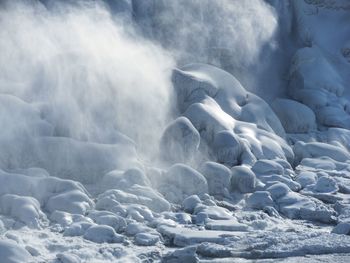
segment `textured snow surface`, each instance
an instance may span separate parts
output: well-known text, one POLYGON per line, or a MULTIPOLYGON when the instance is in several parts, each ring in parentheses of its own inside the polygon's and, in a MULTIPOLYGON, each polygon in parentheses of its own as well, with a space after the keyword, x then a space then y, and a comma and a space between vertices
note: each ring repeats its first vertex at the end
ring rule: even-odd
POLYGON ((0 181, 0 263, 47 262, 51 263, 110 262, 350 262, 350 58, 349 19, 350 5, 344 0, 247 1, 211 0, 165 1, 161 0, 75 1, 0 1, 0 181))

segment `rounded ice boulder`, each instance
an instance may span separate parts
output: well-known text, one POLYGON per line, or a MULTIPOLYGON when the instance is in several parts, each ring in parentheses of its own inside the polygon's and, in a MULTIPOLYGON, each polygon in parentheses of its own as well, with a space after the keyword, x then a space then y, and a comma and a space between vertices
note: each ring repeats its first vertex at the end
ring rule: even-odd
POLYGON ((160 236, 153 233, 139 233, 135 235, 135 242, 137 245, 146 246, 150 246, 154 245, 158 242, 160 241, 160 236))
POLYGON ((183 201, 182 205, 185 211, 189 213, 193 213, 193 212, 197 205, 201 204, 202 203, 200 199, 197 195, 192 195, 188 197, 183 201))
POLYGON ((254 209, 263 209, 268 206, 274 207, 274 202, 269 192, 265 191, 256 191, 247 198, 246 202, 248 206, 254 209))
POLYGON ((161 139, 160 148, 161 153, 164 160, 172 162, 187 162, 191 160, 198 149, 200 141, 200 134, 192 124, 188 118, 184 117, 179 117, 171 123, 167 127, 164 132, 161 139))
POLYGON ((345 149, 341 147, 325 143, 319 142, 310 142, 306 143, 301 141, 299 141, 294 144, 293 150, 295 154, 295 162, 297 163, 301 161, 302 159, 307 158, 328 157, 336 161, 343 162, 350 160, 350 156, 349 152, 345 149))
POLYGON ((47 218, 40 208, 40 204, 35 198, 27 196, 20 196, 11 194, 7 194, 0 197, 0 212, 6 215, 11 216, 28 226, 31 227, 39 228, 40 224, 40 220, 47 218))
POLYGON ((301 186, 303 188, 309 185, 315 184, 317 179, 317 174, 313 172, 307 171, 302 171, 297 177, 296 179, 297 181, 301 186))
POLYGON ((32 257, 30 253, 25 249, 18 245, 14 242, 5 240, 0 240, 0 251, 1 259, 0 259, 2 263, 21 263, 32 262, 32 257))
POLYGON ((276 99, 272 104, 272 108, 280 120, 284 128, 287 133, 306 133, 312 130, 316 129, 316 118, 314 112, 310 108, 303 104, 293 100, 285 99, 276 99))
POLYGON ((182 164, 176 164, 171 166, 169 170, 165 173, 163 182, 161 187, 160 185, 160 190, 167 200, 175 203, 179 203, 187 196, 196 194, 198 195, 208 193, 208 186, 207 182, 205 178, 202 174, 190 167, 186 165, 182 164))
POLYGON ((349 235, 350 231, 350 223, 348 222, 341 222, 335 226, 331 232, 336 234, 340 234, 349 235))
POLYGON ((217 160, 217 162, 225 164, 232 166, 237 165, 239 162, 240 157, 242 153, 242 148, 243 150, 240 140, 240 138, 231 131, 221 131, 217 133, 216 133, 214 138, 213 145, 213 150, 217 160))
POLYGON ((93 242, 98 243, 117 243, 122 242, 124 238, 123 236, 116 233, 114 229, 110 226, 104 225, 95 225, 87 229, 84 235, 84 238, 93 242))
POLYGON ((115 170, 111 171, 104 175, 104 176, 101 182, 101 186, 104 190, 113 189, 119 189, 123 190, 127 189, 136 184, 140 185, 141 186, 148 186, 151 184, 149 180, 145 174, 141 169, 137 168, 133 168, 129 169, 124 172, 119 170, 115 170))
POLYGON ((256 176, 255 175, 249 167, 245 166, 236 166, 231 168, 232 177, 231 180, 231 189, 240 191, 242 193, 250 193, 254 192, 255 189, 257 184, 256 176))
POLYGON ((268 188, 265 190, 269 192, 273 200, 276 200, 288 194, 291 190, 286 184, 278 182, 268 187, 268 188))
POLYGON ((315 190, 318 192, 325 193, 334 193, 338 191, 339 189, 339 188, 336 182, 332 177, 326 176, 321 176, 317 181, 315 186, 315 190))
POLYGON ((87 210, 91 208, 92 204, 92 200, 84 193, 78 190, 72 190, 70 191, 62 192, 62 193, 55 195, 48 199, 47 203, 46 203, 45 207, 49 212, 53 212, 57 210, 65 211, 68 212, 76 214, 85 214, 87 210))
POLYGON ((231 173, 229 169, 225 166, 218 163, 212 162, 207 162, 203 164, 200 170, 207 180, 209 190, 209 194, 221 199, 227 195, 229 191, 230 187, 231 173))

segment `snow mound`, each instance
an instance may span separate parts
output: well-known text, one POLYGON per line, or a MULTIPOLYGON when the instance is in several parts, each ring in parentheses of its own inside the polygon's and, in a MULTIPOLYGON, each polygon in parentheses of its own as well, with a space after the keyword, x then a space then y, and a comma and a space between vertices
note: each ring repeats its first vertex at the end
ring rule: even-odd
POLYGON ((0 240, 0 248, 1 262, 6 263, 21 263, 32 262, 32 257, 28 251, 23 248, 12 241, 2 240, 0 240))
POLYGON ((341 222, 335 226, 332 230, 332 233, 339 234, 349 235, 350 233, 350 226, 349 222, 341 222))
POLYGON ((113 227, 113 228, 116 232, 120 232, 124 231, 127 224, 126 220, 122 217, 111 212, 107 211, 90 211, 88 215, 90 217, 89 218, 93 219, 96 224, 101 225, 107 225, 113 227))
MULTIPOLYGON (((29 176, 21 174, 9 173, 0 170, 0 180, 8 182, 0 188, 0 194, 3 200, 8 200, 4 203, 10 202, 14 202, 24 209, 28 210, 28 215, 31 219, 28 218, 24 219, 27 223, 33 223, 32 219, 41 217, 40 207, 45 211, 52 212, 58 210, 80 214, 85 214, 87 210, 92 208, 93 203, 84 187, 80 183, 69 180, 66 180, 53 177, 29 176)), ((2 208, 13 216, 22 218, 21 212, 9 211, 10 207, 6 208, 5 203, 2 208)))
POLYGON ((160 239, 159 235, 151 233, 139 233, 135 235, 135 242, 137 245, 146 246, 152 246, 156 244, 156 243, 160 241, 160 239))
POLYGON ((113 228, 109 226, 105 225, 95 225, 97 226, 92 226, 87 229, 84 235, 84 238, 93 242, 100 243, 119 243, 123 241, 124 240, 124 236, 117 234, 113 228))
POLYGON ((306 158, 328 157, 339 162, 345 162, 349 160, 350 160, 350 156, 349 152, 345 149, 341 147, 328 144, 320 142, 311 142, 305 143, 301 141, 298 141, 294 146, 293 148, 296 158, 295 160, 297 164, 299 162, 303 159, 306 158))
POLYGON ((262 210, 263 208, 271 206, 273 207, 274 206, 274 202, 269 192, 265 191, 256 191, 248 197, 246 202, 248 207, 255 208, 253 209, 258 209, 262 210))
POLYGON ((127 189, 136 184, 137 184, 141 186, 150 186, 150 182, 149 180, 142 170, 136 168, 132 168, 132 169, 127 170, 124 172, 118 170, 114 170, 104 175, 101 181, 101 187, 104 189, 123 189, 123 190, 127 189))
POLYGON ((267 187, 272 184, 280 182, 286 184, 291 190, 296 191, 300 190, 301 186, 296 182, 294 180, 294 173, 291 169, 290 165, 284 162, 282 163, 277 159, 275 160, 258 160, 251 169, 255 174, 258 180, 261 182, 267 187), (288 166, 282 166, 282 164, 288 166))
POLYGON ((215 98, 222 109, 235 119, 252 123, 256 123, 258 127, 270 132, 274 132, 283 137, 284 133, 283 127, 276 116, 266 102, 257 96, 246 91, 235 77, 224 71, 216 67, 204 64, 192 64, 184 66, 181 70, 174 70, 173 76, 173 80, 178 96, 179 109, 183 111, 191 104, 195 103, 207 96, 215 98))
POLYGON ((88 142, 65 137, 56 137, 54 129, 56 128, 45 116, 45 105, 25 102, 18 97, 12 95, 0 94, 0 109, 2 113, 0 123, 3 127, 7 127, 2 134, 0 141, 0 145, 3 150, 0 154, 0 169, 9 169, 39 167, 48 171, 50 175, 58 177, 72 179, 84 182, 91 182, 96 181, 101 174, 117 168, 124 169, 137 166, 136 153, 135 145, 130 139, 126 139, 121 135, 114 140, 113 144, 107 145, 107 144, 88 142))
POLYGON ((289 93, 292 98, 301 102, 311 108, 315 112, 317 120, 320 124, 330 127, 336 127, 350 129, 350 112, 349 110, 350 102, 344 98, 340 97, 344 94, 344 86, 343 81, 337 71, 321 51, 322 50, 315 45, 311 47, 306 47, 298 50, 293 58, 290 70, 289 93))
POLYGON ((36 107, 31 104, 26 102, 15 96, 11 95, 4 94, 0 94, 0 109, 2 113, 0 121, 2 127, 6 127, 6 131, 2 135, 1 140, 6 139, 18 139, 17 136, 21 136, 19 138, 23 136, 49 136, 53 134, 53 126, 48 122, 41 117, 40 108, 36 107), (17 121, 12 121, 15 119, 17 121))
POLYGON ((245 166, 236 166, 231 168, 232 175, 231 182, 231 189, 240 191, 242 193, 249 193, 254 192, 257 185, 256 175, 252 172, 250 168, 245 166))
POLYGON ((182 68, 181 70, 174 70, 173 77, 173 81, 178 97, 179 108, 190 121, 197 130, 216 156, 218 162, 224 163, 231 166, 244 163, 251 164, 257 159, 266 158, 272 159, 277 158, 292 160, 293 154, 289 146, 281 137, 285 136, 284 130, 279 120, 267 103, 260 98, 246 91, 241 85, 233 76, 226 72, 213 66, 202 64, 192 64, 182 68))
POLYGON ((327 142, 334 145, 338 146, 342 146, 348 150, 349 152, 350 150, 350 131, 345 129, 339 128, 329 128, 327 131, 327 142))
POLYGON ((316 118, 314 112, 309 108, 305 105, 293 100, 285 99, 276 99, 271 106, 281 122, 284 128, 287 133, 307 133, 311 131, 316 129, 316 118))
POLYGON ((175 203, 180 203, 188 196, 196 194, 200 195, 203 194, 208 193, 208 184, 206 178, 199 172, 186 165, 182 164, 176 164, 171 166, 161 179, 159 183, 158 189, 164 196, 168 201, 175 203))
POLYGON ((100 210, 117 211, 119 208, 121 211, 128 212, 123 208, 123 204, 127 205, 134 204, 138 204, 142 206, 145 206, 152 210, 156 212, 168 211, 170 209, 170 205, 168 201, 164 199, 164 197, 151 188, 147 187, 143 187, 135 185, 124 191, 116 189, 111 189, 106 191, 98 196, 96 204, 96 208, 100 210))
POLYGON ((296 179, 297 181, 301 186, 303 188, 309 185, 315 184, 317 179, 317 174, 313 172, 308 171, 304 171, 299 173, 296 179))
POLYGON ((236 165, 240 163, 245 163, 249 164, 253 163, 256 159, 252 152, 241 142, 239 137, 232 132, 224 130, 226 131, 221 131, 215 134, 213 145, 213 153, 216 158, 217 162, 225 164, 232 166, 236 165), (246 151, 243 150, 246 149, 246 151))
POLYGON ((37 137, 33 138, 26 138, 22 140, 17 140, 14 144, 10 141, 0 142, 4 150, 0 155, 0 167, 6 169, 40 167, 48 171, 51 176, 75 180, 86 183, 92 183, 98 181, 101 176, 107 172, 116 169, 126 169, 140 166, 137 160, 135 146, 132 144, 119 143, 121 144, 103 144, 79 141, 70 138, 58 137, 37 137))
POLYGON ((168 125, 163 134, 161 140, 160 149, 162 156, 166 161, 170 161, 174 163, 179 162, 186 163, 190 162, 193 157, 198 149, 200 141, 200 136, 198 132, 192 124, 186 117, 180 117, 168 125))
POLYGON ((40 221, 46 219, 45 214, 41 211, 39 202, 35 198, 26 196, 21 196, 10 194, 6 194, 0 197, 0 213, 14 218, 22 222, 27 226, 37 228, 41 225, 40 221))
POLYGON ((214 196, 219 199, 221 199, 229 194, 230 188, 231 173, 229 169, 223 165, 213 162, 207 162, 202 165, 202 166, 200 170, 201 172, 205 177, 207 181, 209 190, 209 194, 214 196))
POLYGON ((193 213, 195 209, 197 206, 198 205, 202 203, 200 199, 197 195, 192 195, 184 199, 183 204, 182 202, 182 207, 183 207, 185 212, 192 213, 193 213))

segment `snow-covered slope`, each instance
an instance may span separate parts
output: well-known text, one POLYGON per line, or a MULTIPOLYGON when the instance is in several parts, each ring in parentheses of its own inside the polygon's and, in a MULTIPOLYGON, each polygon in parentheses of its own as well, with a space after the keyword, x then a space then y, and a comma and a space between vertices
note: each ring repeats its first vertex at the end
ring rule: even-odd
POLYGON ((350 260, 350 100, 349 19, 350 5, 344 0, 321 1, 299 0, 292 1, 256 0, 246 1, 212 0, 110 0, 100 1, 9 0, 0 2, 0 190, 0 262, 8 263, 31 262, 73 263, 80 262, 247 262, 251 260, 319 261, 346 262, 350 260))

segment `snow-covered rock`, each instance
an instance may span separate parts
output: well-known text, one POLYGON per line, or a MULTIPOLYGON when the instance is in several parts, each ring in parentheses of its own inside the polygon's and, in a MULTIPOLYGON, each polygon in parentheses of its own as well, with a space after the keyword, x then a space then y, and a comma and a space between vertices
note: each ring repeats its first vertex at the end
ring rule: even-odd
POLYGON ((175 250, 175 251, 167 253, 162 260, 166 263, 187 262, 190 263, 195 263, 199 262, 199 259, 196 253, 197 246, 190 246, 185 248, 175 250))
POLYGON ((285 136, 284 130, 279 120, 269 106, 260 98, 246 91, 236 79, 228 73, 215 67, 202 64, 192 64, 184 67, 180 70, 175 70, 173 76, 174 85, 177 92, 180 110, 184 111, 184 115, 189 119, 200 134, 216 154, 219 162, 227 163, 233 165, 240 163, 250 163, 254 162, 254 157, 259 159, 263 156, 273 159, 277 157, 290 159, 294 158, 291 150, 281 137, 285 136), (217 136, 218 133, 228 131, 228 133, 217 136), (229 136, 229 132, 233 132, 234 135, 229 136), (230 142, 226 145, 225 141, 230 142))
POLYGON ((350 231, 350 224, 347 222, 341 222, 335 226, 332 230, 331 232, 336 234, 340 234, 349 235, 350 231))
POLYGON ((75 255, 70 253, 58 253, 56 256, 59 261, 63 263, 79 263, 81 262, 79 258, 75 255))
POLYGON ((45 207, 49 212, 53 212, 57 210, 66 211, 72 213, 81 214, 85 214, 87 210, 91 208, 92 206, 92 202, 90 198, 84 193, 78 190, 70 190, 72 191, 67 191, 53 196, 48 199, 46 205, 45 203, 45 207))
POLYGON ((111 189, 119 189, 123 190, 127 189, 136 184, 137 184, 141 186, 150 186, 150 182, 149 180, 142 170, 135 168, 131 168, 133 169, 129 169, 124 172, 117 170, 112 171, 103 176, 103 178, 101 181, 101 187, 106 190, 111 189))
POLYGON ((83 236, 87 230, 88 229, 92 226, 93 226, 93 222, 76 222, 72 224, 65 228, 63 235, 66 236, 74 237, 75 236, 83 236))
POLYGON ((146 246, 150 246, 155 245, 158 241, 159 243, 160 239, 159 235, 150 233, 139 233, 135 235, 135 243, 138 245, 146 246))
POLYGON ((222 109, 235 119, 247 122, 256 123, 258 127, 269 131, 274 132, 283 137, 284 133, 283 127, 276 116, 268 105, 259 97, 246 91, 235 77, 224 71, 216 67, 203 64, 192 64, 184 66, 181 70, 175 70, 173 76, 173 80, 178 96, 178 103, 180 103, 180 108, 183 112, 189 105, 201 100, 206 96, 215 98, 222 109), (259 111, 257 111, 255 105, 259 105, 259 111))
POLYGON ((274 206, 274 202, 269 192, 265 191, 256 191, 247 198, 246 203, 247 201, 247 206, 256 209, 262 209, 265 207, 272 206, 272 207, 274 206))
POLYGON ((333 223, 336 221, 335 212, 333 209, 328 207, 321 202, 317 200, 308 198, 300 194, 293 192, 288 192, 287 194, 277 199, 276 202, 278 205, 278 209, 281 213, 289 218, 294 219, 301 219, 320 222, 325 223, 333 223))
POLYGON ((213 145, 213 151, 215 155, 217 162, 229 165, 229 166, 233 166, 243 162, 250 163, 256 160, 252 153, 244 146, 239 137, 232 132, 224 130, 226 131, 221 131, 215 134, 213 145), (245 156, 242 155, 245 153, 245 156), (246 148, 246 152, 244 151, 246 148))
POLYGON ((260 160, 256 162, 252 168, 252 172, 253 171, 258 174, 265 174, 263 175, 270 174, 282 174, 284 173, 284 169, 282 165, 275 161, 269 160, 260 160))
POLYGON ((224 244, 231 238, 235 238, 236 233, 231 231, 204 231, 188 229, 181 228, 177 228, 165 226, 160 226, 157 230, 165 237, 167 237, 175 246, 184 247, 202 243, 206 242, 224 244))
POLYGON ((350 131, 346 129, 338 128, 329 128, 327 131, 327 142, 334 145, 339 145, 339 144, 345 148, 349 151, 350 149, 350 142, 349 144, 350 138, 350 131))
POLYGON ((203 205, 199 205, 195 207, 194 212, 197 216, 197 219, 201 218, 217 219, 215 220, 226 219, 232 219, 232 213, 227 209, 223 207, 213 205, 209 206, 203 205))
POLYGON ((74 180, 86 183, 92 183, 98 181, 106 172, 117 169, 125 170, 129 168, 140 166, 136 155, 135 147, 132 143, 109 144, 103 144, 79 141, 74 139, 62 137, 50 137, 25 138, 17 141, 15 145, 10 141, 0 142, 4 150, 0 155, 0 168, 6 169, 38 167, 43 168, 48 171, 51 176, 74 180))
POLYGON ((303 159, 313 157, 311 158, 324 157, 328 157, 336 161, 343 162, 350 160, 350 156, 349 152, 345 149, 341 147, 328 144, 319 142, 310 142, 306 143, 299 141, 294 145, 293 149, 296 157, 296 159, 295 159, 297 163, 301 161, 303 159))
POLYGON ((326 176, 321 176, 317 181, 315 185, 315 191, 323 193, 333 193, 338 191, 339 189, 336 182, 332 177, 326 176))
POLYGON ((286 195, 291 191, 289 187, 286 185, 282 183, 275 183, 266 189, 270 194, 272 199, 275 200, 277 200, 282 197, 286 195))
POLYGON ((103 225, 107 225, 113 227, 113 228, 116 232, 120 232, 125 230, 127 224, 126 220, 122 217, 111 212, 107 211, 92 211, 88 213, 89 218, 93 219, 96 224, 103 225))
POLYGON ((203 175, 204 175, 207 181, 209 190, 209 194, 214 196, 219 199, 224 197, 228 195, 230 188, 231 173, 229 169, 223 165, 213 162, 207 162, 202 165, 202 166, 200 170, 203 175))
POLYGON ((271 106, 281 122, 284 128, 287 133, 306 133, 316 129, 316 120, 314 112, 309 108, 305 105, 293 100, 285 99, 276 99, 271 106))
POLYGON ((159 212, 166 211, 170 209, 170 205, 168 201, 164 199, 164 197, 151 188, 147 188, 136 185, 134 185, 128 189, 124 189, 128 192, 116 189, 110 189, 99 195, 96 204, 96 208, 100 210, 106 210, 111 211, 117 209, 122 209, 120 204, 138 204, 149 207, 152 211, 159 212))
POLYGON ((315 184, 317 179, 317 174, 316 174, 313 172, 308 171, 304 171, 300 173, 299 174, 296 179, 297 181, 301 186, 303 188, 309 185, 315 184))
POLYGON ((190 167, 183 164, 175 164, 169 168, 169 169, 164 175, 160 183, 159 190, 164 196, 167 200, 176 203, 180 203, 186 197, 191 195, 196 194, 200 195, 208 192, 208 186, 207 181, 203 175, 190 167))
MULTIPOLYGON (((290 173, 290 169, 281 165, 286 163, 282 163, 277 159, 275 160, 258 160, 252 168, 252 171, 255 172, 257 179, 267 186, 275 183, 280 182, 286 184, 291 190, 296 191, 300 190, 301 187, 300 184, 294 181, 294 174, 290 173)), ((289 165, 286 167, 290 167, 289 165)))
POLYGON ((93 242, 100 243, 119 243, 123 241, 124 237, 121 235, 117 234, 113 228, 109 226, 105 225, 98 225, 96 226, 92 226, 87 229, 84 235, 84 238, 93 242))
POLYGON ((249 167, 243 166, 236 166, 231 168, 232 177, 231 180, 231 189, 240 191, 242 193, 250 193, 254 192, 257 185, 256 175, 255 175, 249 167))
POLYGON ((193 213, 197 205, 203 203, 197 195, 192 195, 186 198, 185 198, 182 204, 184 211, 188 212, 189 213, 193 213))
POLYGON ((15 242, 7 240, 0 240, 0 249, 1 261, 4 263, 23 263, 30 262, 34 259, 33 258, 27 250, 20 246, 15 243, 15 242))
POLYGON ((349 102, 339 98, 343 95, 344 89, 343 81, 337 71, 327 59, 320 48, 315 45, 311 47, 306 47, 298 50, 294 56, 290 70, 289 93, 292 97, 292 98, 301 102, 315 111, 317 120, 320 124, 331 127, 336 127, 350 129, 350 114, 345 110, 349 102))
MULTIPOLYGON (((8 183, 0 188, 0 195, 9 194, 11 195, 24 196, 35 198, 43 208, 45 210, 52 212, 59 210, 65 211, 73 213, 84 214, 88 209, 92 207, 93 203, 84 187, 80 183, 69 180, 65 180, 53 177, 33 177, 20 174, 11 173, 7 173, 3 171, 0 171, 0 179, 4 180, 8 183)), ((33 204, 35 208, 37 206, 33 203, 37 202, 32 199, 28 199, 28 202, 33 204)), ((16 200, 25 200, 20 197, 16 200)))
POLYGON ((64 227, 70 226, 71 224, 79 222, 83 222, 92 224, 93 222, 94 221, 89 218, 84 216, 85 215, 77 214, 71 214, 67 212, 60 211, 56 211, 52 213, 51 212, 50 218, 49 216, 50 221, 58 224, 64 227))
MULTIPOLYGON (((2 126, 7 128, 1 138, 1 143, 5 143, 4 139, 7 140, 17 140, 19 137, 16 136, 51 136, 53 133, 53 127, 50 123, 43 119, 40 113, 40 109, 36 106, 32 104, 26 102, 18 97, 12 95, 6 94, 0 94, 0 109, 3 114, 0 119, 0 122, 2 126)), ((12 141, 13 144, 17 141, 12 141)))
POLYGON ((10 216, 18 220, 28 226, 31 227, 39 228, 41 224, 40 220, 45 220, 46 218, 45 214, 41 211, 40 207, 40 203, 35 198, 27 196, 20 196, 12 194, 6 194, 0 197, 0 213, 10 216))
POLYGON ((198 149, 200 141, 200 136, 198 132, 192 124, 186 117, 180 117, 168 125, 163 134, 161 139, 160 148, 161 154, 163 159, 175 163, 179 162, 188 163, 193 158, 195 154, 198 149))

